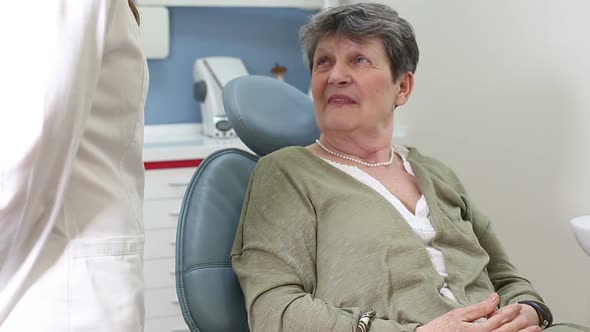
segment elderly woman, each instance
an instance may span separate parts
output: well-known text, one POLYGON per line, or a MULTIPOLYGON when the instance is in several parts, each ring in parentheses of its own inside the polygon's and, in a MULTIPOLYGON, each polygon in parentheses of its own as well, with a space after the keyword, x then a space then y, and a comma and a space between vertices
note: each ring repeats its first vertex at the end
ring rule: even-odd
MULTIPOLYGON (((412 27, 393 10, 385 5, 358 4, 333 8, 318 14, 301 30, 300 38, 312 71, 311 83, 317 121, 322 133, 316 143, 307 147, 289 147, 261 158, 252 176, 232 254, 232 264, 244 292, 251 331, 537 331, 551 323, 551 313, 530 283, 517 272, 494 234, 489 220, 477 209, 454 173, 441 162, 421 154, 415 149, 391 144, 395 109, 405 104, 412 93, 419 52, 412 27)), ((551 330, 584 330, 580 327, 560 325, 551 330)))

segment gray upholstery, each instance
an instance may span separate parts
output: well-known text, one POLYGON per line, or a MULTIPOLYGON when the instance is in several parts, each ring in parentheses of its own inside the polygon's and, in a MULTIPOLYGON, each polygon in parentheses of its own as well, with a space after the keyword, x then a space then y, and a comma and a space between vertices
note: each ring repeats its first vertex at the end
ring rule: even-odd
MULTIPOLYGON (((176 264, 176 277, 177 293, 184 318, 191 331, 210 332, 233 332, 248 331, 247 317, 242 292, 230 262, 229 257, 240 215, 244 197, 251 174, 259 157, 244 151, 232 148, 218 151, 208 156, 198 168, 187 188, 182 205, 177 231, 176 264)), ((288 145, 308 145, 318 136, 313 109, 308 97, 294 88, 275 79, 245 76, 230 82, 224 90, 224 101, 230 122, 239 126, 236 131, 240 138, 244 137, 250 149, 263 155, 288 145)))
POLYGON ((305 146, 313 143, 320 133, 316 123, 315 116, 308 116, 313 113, 313 103, 309 97, 292 86, 276 79, 262 76, 244 76, 229 82, 223 89, 223 103, 230 122, 235 131, 242 141, 260 157, 286 146, 305 146), (262 90, 265 94, 259 94, 262 90))

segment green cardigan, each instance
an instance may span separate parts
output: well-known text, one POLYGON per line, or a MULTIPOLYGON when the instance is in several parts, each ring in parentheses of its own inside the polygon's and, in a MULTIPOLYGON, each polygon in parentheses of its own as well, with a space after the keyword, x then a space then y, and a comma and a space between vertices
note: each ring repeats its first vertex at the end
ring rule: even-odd
POLYGON ((444 254, 448 275, 447 284, 460 303, 455 303, 439 293, 444 281, 434 268, 424 246, 398 211, 377 192, 329 164, 302 147, 289 147, 261 158, 251 178, 231 256, 232 264, 243 290, 252 331, 354 331, 361 313, 373 308, 377 313, 371 324, 371 331, 411 331, 453 309, 481 302, 495 291, 501 296, 501 307, 525 299, 543 301, 527 280, 521 276, 512 264, 493 231, 489 219, 476 208, 455 174, 439 161, 422 155, 411 147, 408 157, 420 188, 428 203, 434 227, 438 231, 432 245, 444 254))

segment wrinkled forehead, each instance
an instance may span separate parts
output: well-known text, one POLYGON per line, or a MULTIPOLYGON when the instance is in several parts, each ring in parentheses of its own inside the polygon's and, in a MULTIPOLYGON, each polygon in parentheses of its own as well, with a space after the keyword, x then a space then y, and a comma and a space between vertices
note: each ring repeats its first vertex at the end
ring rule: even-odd
POLYGON ((325 51, 335 51, 336 49, 341 47, 353 49, 372 49, 384 51, 383 37, 378 36, 366 35, 362 36, 340 33, 329 33, 319 38, 314 50, 314 53, 325 51))

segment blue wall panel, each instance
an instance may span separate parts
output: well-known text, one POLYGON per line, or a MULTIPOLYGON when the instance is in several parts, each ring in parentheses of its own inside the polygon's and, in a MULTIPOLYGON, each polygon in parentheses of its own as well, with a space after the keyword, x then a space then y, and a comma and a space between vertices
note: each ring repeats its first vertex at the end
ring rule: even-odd
POLYGON ((285 80, 302 91, 307 92, 310 78, 309 70, 304 66, 298 39, 298 29, 306 23, 311 13, 306 11, 293 9, 239 8, 181 7, 171 7, 170 12, 171 36, 169 57, 162 60, 149 60, 150 84, 146 107, 146 125, 201 122, 200 106, 193 96, 193 68, 195 59, 208 56, 236 56, 242 58, 250 74, 273 76, 270 71, 276 62, 287 67, 288 71, 285 76, 285 80))

